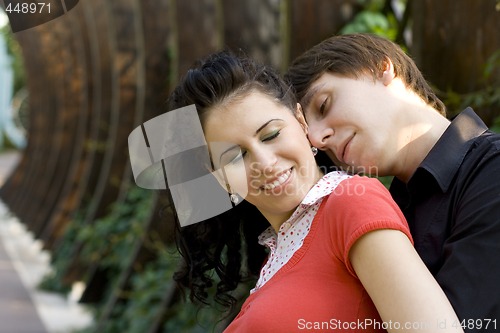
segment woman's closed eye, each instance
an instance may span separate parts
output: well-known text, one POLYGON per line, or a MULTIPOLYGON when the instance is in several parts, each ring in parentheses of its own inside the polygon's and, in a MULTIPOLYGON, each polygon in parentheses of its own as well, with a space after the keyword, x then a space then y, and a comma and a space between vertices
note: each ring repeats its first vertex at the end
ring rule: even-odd
POLYGON ((280 135, 280 130, 275 130, 270 133, 262 138, 262 142, 270 141, 276 138, 280 135))
MULTIPOLYGON (((267 142, 271 141, 275 139, 281 134, 281 130, 275 130, 273 131, 272 131, 266 135, 264 135, 261 139, 262 142, 267 142)), ((239 162, 247 155, 247 151, 245 149, 241 149, 238 154, 235 155, 228 163, 235 164, 239 162)))

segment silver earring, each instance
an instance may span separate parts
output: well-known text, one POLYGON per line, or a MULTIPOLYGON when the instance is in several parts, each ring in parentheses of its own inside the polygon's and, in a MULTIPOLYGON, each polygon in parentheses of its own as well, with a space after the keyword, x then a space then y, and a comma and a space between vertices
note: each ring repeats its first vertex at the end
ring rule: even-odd
POLYGON ((316 156, 318 152, 318 148, 313 146, 312 145, 311 149, 313 156, 316 156))
POLYGON ((239 199, 237 195, 233 193, 232 193, 230 185, 227 183, 226 182, 226 187, 227 191, 230 195, 230 201, 234 204, 236 205, 239 201, 239 199))
POLYGON ((231 202, 235 203, 233 204, 238 204, 239 200, 238 196, 236 194, 232 193, 231 195, 230 193, 230 198, 231 202))

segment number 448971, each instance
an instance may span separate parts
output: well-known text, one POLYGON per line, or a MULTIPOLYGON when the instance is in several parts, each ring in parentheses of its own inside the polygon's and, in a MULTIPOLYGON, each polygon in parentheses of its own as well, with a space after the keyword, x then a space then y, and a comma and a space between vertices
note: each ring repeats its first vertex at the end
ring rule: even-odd
POLYGON ((496 330, 497 328, 497 319, 464 319, 459 322, 455 322, 453 323, 453 327, 461 327, 464 329, 468 329, 472 330, 479 329, 492 329, 496 330))
POLYGON ((33 3, 18 3, 14 5, 14 4, 10 3, 8 4, 5 10, 8 13, 17 13, 22 14, 20 13, 26 14, 30 13, 32 14, 37 13, 41 13, 45 12, 50 14, 51 10, 51 5, 50 3, 46 3, 40 2, 36 3, 32 2, 33 3))

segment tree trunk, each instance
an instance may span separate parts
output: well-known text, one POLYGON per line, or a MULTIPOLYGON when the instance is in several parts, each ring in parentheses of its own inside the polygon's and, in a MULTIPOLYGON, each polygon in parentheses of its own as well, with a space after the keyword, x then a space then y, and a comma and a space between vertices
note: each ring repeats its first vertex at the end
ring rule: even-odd
MULTIPOLYGON (((438 1, 428 0, 412 1, 413 23, 413 43, 411 47, 411 53, 427 79, 440 90, 445 92, 451 90, 461 94, 473 92, 499 81, 500 69, 496 71, 488 81, 483 80, 485 63, 492 54, 500 49, 500 39, 498 33, 500 29, 500 11, 495 9, 496 0, 442 0, 438 1)), ((472 105, 483 119, 490 125, 500 111, 498 106, 480 109, 472 105)), ((452 115, 461 110, 449 110, 448 114, 452 115)))

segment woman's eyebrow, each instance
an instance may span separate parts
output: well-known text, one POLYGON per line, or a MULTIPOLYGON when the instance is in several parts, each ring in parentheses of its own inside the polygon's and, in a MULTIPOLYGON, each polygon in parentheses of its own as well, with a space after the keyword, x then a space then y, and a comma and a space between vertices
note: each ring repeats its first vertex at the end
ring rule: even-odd
MULTIPOLYGON (((267 126, 272 122, 275 121, 283 121, 283 119, 275 118, 273 118, 265 123, 256 130, 255 135, 257 135, 267 126)), ((219 164, 222 157, 223 155, 228 152, 235 149, 240 147, 237 145, 233 145, 222 152, 219 157, 219 164)))
POLYGON ((261 126, 256 130, 255 135, 258 135, 260 131, 261 131, 268 125, 272 122, 275 121, 283 121, 283 119, 275 118, 273 119, 272 119, 268 121, 261 126))
POLYGON ((221 164, 221 160, 223 155, 227 153, 236 148, 240 149, 238 145, 234 145, 230 147, 221 153, 219 157, 219 164, 221 164))

